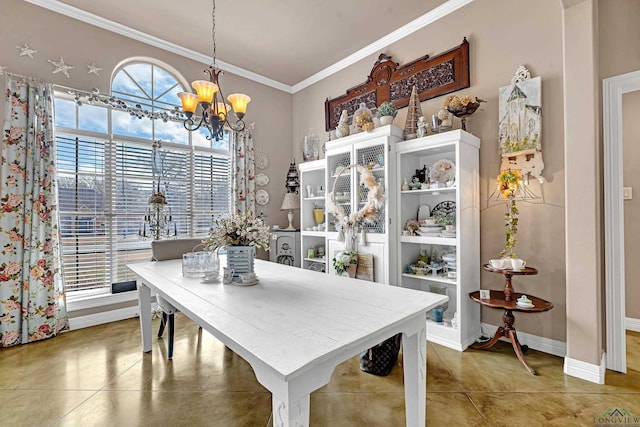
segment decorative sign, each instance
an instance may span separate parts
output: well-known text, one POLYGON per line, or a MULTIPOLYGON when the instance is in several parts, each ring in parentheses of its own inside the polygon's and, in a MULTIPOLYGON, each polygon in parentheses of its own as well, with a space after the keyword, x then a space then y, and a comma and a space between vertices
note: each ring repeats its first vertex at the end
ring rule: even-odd
POLYGON ((346 94, 334 99, 327 99, 325 103, 325 126, 327 131, 336 128, 343 110, 351 117, 358 108, 360 103, 365 103, 367 107, 374 112, 380 104, 387 101, 392 103, 397 108, 405 108, 408 104, 412 89, 415 85, 421 102, 426 100, 462 89, 470 86, 469 57, 469 44, 465 37, 460 46, 431 58, 427 55, 402 66, 394 62, 391 57, 381 53, 369 75, 366 82, 347 90, 346 94))
POLYGON ((356 278, 369 281, 374 281, 374 258, 372 254, 358 253, 358 261, 356 273, 356 278))

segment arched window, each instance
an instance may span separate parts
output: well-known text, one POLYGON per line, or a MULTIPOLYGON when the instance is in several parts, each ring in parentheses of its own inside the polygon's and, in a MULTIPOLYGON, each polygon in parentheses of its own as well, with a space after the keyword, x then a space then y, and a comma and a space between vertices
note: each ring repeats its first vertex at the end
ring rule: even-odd
POLYGON ((171 237, 205 237, 217 215, 229 214, 231 204, 231 185, 229 139, 216 142, 214 147, 203 133, 186 131, 181 120, 175 120, 175 108, 180 102, 176 94, 186 88, 187 82, 171 67, 150 59, 137 58, 118 65, 113 73, 111 94, 96 100, 90 94, 78 91, 70 94, 68 88, 60 88, 55 95, 55 107, 59 204, 59 225, 64 253, 64 273, 67 291, 99 288, 108 293, 112 284, 132 280, 132 275, 126 267, 127 263, 150 259, 149 199, 158 189, 165 195, 171 218, 171 237))
MULTIPOLYGON (((180 82, 176 72, 165 64, 160 64, 149 58, 132 60, 119 66, 112 79, 112 95, 140 106, 155 113, 170 112, 181 106, 177 93, 189 90, 186 82, 180 82)), ((153 120, 144 117, 140 118, 123 111, 113 110, 112 115, 112 132, 117 135, 128 136, 185 144, 191 143, 196 146, 225 150, 229 150, 229 136, 220 141, 209 141, 206 137, 209 132, 202 128, 190 134, 184 127, 182 121, 174 121, 160 118, 153 120)))

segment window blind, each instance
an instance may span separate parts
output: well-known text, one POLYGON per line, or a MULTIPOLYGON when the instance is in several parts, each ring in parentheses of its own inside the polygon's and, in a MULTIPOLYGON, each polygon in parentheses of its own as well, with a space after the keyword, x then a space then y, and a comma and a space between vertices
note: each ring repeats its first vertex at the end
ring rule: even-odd
POLYGON ((174 234, 179 237, 204 237, 213 224, 213 218, 230 212, 230 162, 228 157, 210 149, 186 146, 162 148, 158 150, 158 161, 153 163, 151 141, 134 142, 107 138, 90 138, 59 133, 57 137, 60 223, 62 242, 64 280, 68 291, 111 287, 111 283, 134 279, 126 267, 127 263, 151 260, 150 240, 140 238, 150 195, 159 189, 165 194, 172 218, 174 234))

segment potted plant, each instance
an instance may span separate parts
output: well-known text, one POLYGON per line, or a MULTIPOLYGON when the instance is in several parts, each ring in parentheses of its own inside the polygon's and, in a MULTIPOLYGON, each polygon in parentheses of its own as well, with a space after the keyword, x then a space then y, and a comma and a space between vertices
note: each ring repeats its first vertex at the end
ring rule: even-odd
POLYGON ((378 108, 376 112, 375 116, 380 119, 381 125, 387 125, 392 123, 397 114, 397 110, 392 103, 388 102, 383 102, 378 108))
POLYGON ((518 229, 518 217, 519 211, 517 207, 515 197, 517 188, 522 183, 522 177, 519 170, 503 170, 497 177, 497 186, 502 196, 508 200, 508 207, 504 217, 506 230, 505 235, 505 248, 498 254, 502 258, 516 258, 516 254, 514 248, 517 242, 516 236, 518 229))

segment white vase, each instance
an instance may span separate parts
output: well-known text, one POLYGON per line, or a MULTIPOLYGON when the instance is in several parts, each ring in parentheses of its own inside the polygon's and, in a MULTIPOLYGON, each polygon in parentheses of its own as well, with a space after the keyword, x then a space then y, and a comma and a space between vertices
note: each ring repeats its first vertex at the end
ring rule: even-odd
POLYGON ((392 116, 383 116, 379 118, 381 126, 393 124, 394 117, 392 116))
POLYGON ((234 270, 234 277, 236 277, 242 273, 250 273, 254 272, 255 246, 227 246, 227 267, 234 270))

